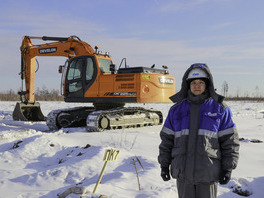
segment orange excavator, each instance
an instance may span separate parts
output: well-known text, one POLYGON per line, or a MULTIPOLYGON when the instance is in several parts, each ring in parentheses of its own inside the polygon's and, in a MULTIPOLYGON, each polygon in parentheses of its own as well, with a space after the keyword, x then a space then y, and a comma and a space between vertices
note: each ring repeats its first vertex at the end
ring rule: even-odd
POLYGON ((118 69, 116 67, 108 53, 103 53, 99 51, 97 46, 93 49, 89 44, 81 40, 77 36, 63 37, 42 37, 24 36, 21 47, 21 70, 20 74, 22 81, 22 89, 18 92, 20 96, 21 101, 17 103, 13 112, 13 119, 24 121, 46 121, 47 125, 51 131, 57 130, 61 128, 86 126, 88 131, 100 131, 120 128, 148 126, 162 124, 163 118, 161 111, 139 107, 124 107, 126 103, 165 103, 170 102, 169 97, 175 93, 175 82, 174 77, 170 75, 166 66, 158 70, 154 66, 150 67, 127 67, 125 58, 122 60, 118 69), (84 106, 67 109, 63 109, 53 110, 45 117, 42 113, 39 102, 35 102, 35 77, 37 56, 62 56, 68 58, 64 65, 59 67, 59 72, 62 73, 62 89, 65 102, 94 103, 91 107, 84 106), (44 43, 35 45, 32 43, 32 39, 36 39, 45 41, 44 43))

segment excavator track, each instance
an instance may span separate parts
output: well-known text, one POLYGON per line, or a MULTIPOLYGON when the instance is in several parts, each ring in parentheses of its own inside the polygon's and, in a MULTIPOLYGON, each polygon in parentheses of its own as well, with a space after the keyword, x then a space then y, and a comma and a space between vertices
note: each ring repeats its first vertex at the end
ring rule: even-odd
POLYGON ((126 107, 128 108, 121 107, 113 109, 103 110, 96 110, 92 107, 77 107, 75 108, 54 110, 49 113, 46 120, 46 123, 50 131, 55 131, 61 128, 78 127, 87 127, 87 131, 92 132, 98 132, 108 130, 119 129, 133 127, 137 127, 150 126, 162 124, 163 120, 163 117, 161 112, 157 110, 141 108, 142 107, 126 107))
POLYGON ((54 110, 50 112, 47 116, 46 121, 46 123, 50 131, 53 131, 61 129, 59 128, 76 127, 85 127, 86 125, 86 119, 89 113, 93 112, 96 109, 93 107, 74 107, 76 108, 62 109, 54 110))
POLYGON ((121 108, 106 110, 95 111, 90 113, 87 118, 87 130, 90 132, 96 131, 100 131, 125 128, 134 127, 140 127, 147 126, 158 125, 162 124, 163 120, 163 117, 161 112, 157 110, 141 108, 142 107, 129 107, 127 108, 121 108))

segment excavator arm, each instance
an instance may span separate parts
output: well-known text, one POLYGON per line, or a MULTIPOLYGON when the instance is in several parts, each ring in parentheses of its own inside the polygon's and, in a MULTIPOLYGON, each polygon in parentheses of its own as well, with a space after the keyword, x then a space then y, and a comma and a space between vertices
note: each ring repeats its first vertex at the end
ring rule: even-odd
POLYGON ((22 81, 22 89, 19 93, 21 102, 16 104, 15 109, 13 113, 13 120, 21 120, 25 121, 30 120, 32 121, 45 120, 45 118, 41 112, 39 103, 35 101, 35 82, 36 60, 36 56, 60 56, 67 57, 70 59, 76 56, 89 55, 95 53, 94 49, 87 43, 80 40, 77 36, 63 37, 50 37, 44 36, 42 37, 24 36, 21 47, 20 46, 21 54, 21 71, 20 73, 22 81), (55 41, 51 42, 37 45, 32 44, 32 39, 36 39, 46 41, 55 41), (23 82, 25 82, 25 91, 23 86, 23 82))

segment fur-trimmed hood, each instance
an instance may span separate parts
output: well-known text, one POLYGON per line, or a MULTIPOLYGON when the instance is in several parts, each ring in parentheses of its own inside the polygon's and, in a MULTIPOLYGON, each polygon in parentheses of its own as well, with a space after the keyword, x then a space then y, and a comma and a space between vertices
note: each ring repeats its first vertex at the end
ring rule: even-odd
POLYGON ((220 104, 223 102, 224 98, 224 96, 222 96, 216 93, 215 90, 213 82, 213 78, 208 66, 206 64, 202 63, 195 63, 188 68, 183 76, 182 81, 181 89, 179 92, 169 98, 175 103, 179 103, 186 98, 187 98, 189 87, 187 80, 188 75, 191 70, 195 68, 199 68, 203 70, 208 74, 209 78, 209 85, 207 89, 208 89, 210 97, 215 101, 220 104))

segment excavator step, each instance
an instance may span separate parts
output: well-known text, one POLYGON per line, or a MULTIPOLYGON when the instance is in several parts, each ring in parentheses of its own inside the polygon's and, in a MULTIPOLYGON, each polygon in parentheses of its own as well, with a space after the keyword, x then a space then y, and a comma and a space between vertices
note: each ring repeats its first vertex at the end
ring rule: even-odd
POLYGON ((22 102, 17 102, 15 108, 13 112, 13 120, 22 121, 45 121, 46 119, 42 112, 40 108, 40 104, 37 102, 33 104, 26 104, 22 102))

